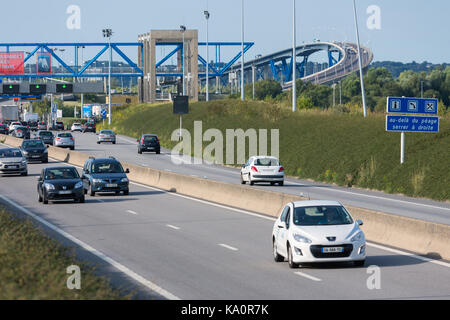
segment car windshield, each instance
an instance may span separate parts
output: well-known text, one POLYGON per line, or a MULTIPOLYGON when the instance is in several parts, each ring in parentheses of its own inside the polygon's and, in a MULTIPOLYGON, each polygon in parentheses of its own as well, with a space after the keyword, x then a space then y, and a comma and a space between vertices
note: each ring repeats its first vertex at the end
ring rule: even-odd
POLYGON ((81 124, 79 123, 74 123, 73 126, 81 126, 81 124))
POLYGON ((6 125, 2 124, 0 124, 0 128, 6 128, 6 125))
POLYGON ((104 134, 114 134, 112 130, 103 130, 99 133, 104 134))
POLYGON ((98 174, 103 173, 123 173, 124 171, 120 163, 112 161, 107 161, 109 162, 98 162, 94 163, 92 169, 92 173, 98 174))
POLYGON ((27 129, 28 128, 24 127, 20 126, 22 127, 16 127, 16 130, 21 130, 26 131, 27 129))
POLYGON ((57 168, 53 169, 48 169, 45 171, 45 175, 44 179, 47 180, 71 179, 75 179, 79 178, 79 175, 76 169, 72 168, 57 168))
POLYGON ((20 150, 16 149, 9 149, 5 150, 0 150, 0 158, 19 158, 23 157, 23 156, 20 150))
POLYGON ((46 136, 51 137, 53 135, 52 132, 46 131, 42 131, 44 132, 40 132, 39 135, 42 136, 46 136))
POLYGON ((157 137, 153 136, 145 136, 144 139, 145 142, 155 142, 157 139, 157 137))
POLYGON ((58 137, 65 138, 69 138, 73 136, 69 133, 60 133, 62 134, 58 134, 58 137))
POLYGON ((43 149, 44 145, 43 142, 40 140, 27 140, 29 141, 24 141, 22 145, 25 148, 33 148, 42 147, 43 149))
POLYGON ((259 158, 261 159, 256 159, 254 163, 257 166, 278 166, 279 164, 278 160, 273 158, 259 158))
POLYGON ((312 206, 310 207, 296 207, 294 211, 293 220, 295 225, 302 226, 332 225, 344 225, 354 223, 351 217, 344 207, 340 206, 312 206))

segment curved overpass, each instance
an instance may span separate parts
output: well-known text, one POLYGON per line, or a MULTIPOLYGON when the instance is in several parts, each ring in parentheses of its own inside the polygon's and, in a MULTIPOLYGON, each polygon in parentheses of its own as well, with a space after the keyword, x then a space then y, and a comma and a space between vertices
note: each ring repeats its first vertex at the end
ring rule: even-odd
MULTIPOLYGON (((343 42, 317 42, 310 44, 305 44, 297 47, 297 77, 305 81, 313 82, 316 84, 324 84, 336 81, 354 72, 359 71, 359 67, 357 49, 357 45, 353 43, 343 42), (318 70, 308 70, 308 61, 311 55, 320 51, 327 51, 328 58, 328 62, 320 65, 318 70)), ((252 82, 253 68, 255 72, 255 80, 268 79, 274 79, 281 82, 284 89, 290 88, 292 84, 292 49, 288 49, 260 57, 256 59, 247 61, 244 65, 245 82, 249 83, 252 82)), ((371 50, 361 46, 362 64, 364 69, 373 61, 373 54, 371 50)), ((240 73, 240 64, 236 64, 227 73, 240 73)))

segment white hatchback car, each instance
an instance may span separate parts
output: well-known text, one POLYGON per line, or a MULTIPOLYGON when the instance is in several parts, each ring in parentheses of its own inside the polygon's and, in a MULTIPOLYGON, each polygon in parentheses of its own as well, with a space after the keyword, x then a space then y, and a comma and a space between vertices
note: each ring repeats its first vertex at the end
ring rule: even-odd
POLYGON ((71 127, 71 130, 72 132, 77 131, 82 132, 83 130, 83 128, 81 124, 79 123, 73 123, 71 127))
POLYGON ((281 165, 279 161, 276 157, 262 156, 253 156, 248 160, 246 164, 242 165, 240 176, 241 176, 241 183, 244 184, 248 181, 250 185, 254 185, 255 182, 270 182, 271 185, 275 185, 277 182, 281 187, 284 183, 284 169, 281 165))
POLYGON ((274 224, 272 235, 274 261, 279 262, 287 259, 290 267, 295 268, 303 263, 330 262, 340 262, 353 261, 355 266, 363 266, 366 258, 365 252, 366 246, 365 236, 360 226, 364 223, 360 220, 354 220, 342 204, 336 201, 327 201, 318 200, 314 201, 300 201, 287 204, 274 224))

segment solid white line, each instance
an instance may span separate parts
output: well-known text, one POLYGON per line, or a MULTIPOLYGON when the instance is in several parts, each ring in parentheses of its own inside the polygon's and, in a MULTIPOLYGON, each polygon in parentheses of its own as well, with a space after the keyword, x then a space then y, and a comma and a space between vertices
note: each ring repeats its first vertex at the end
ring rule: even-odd
POLYGON ((168 224, 166 226, 173 229, 178 230, 181 228, 179 227, 168 224))
MULTIPOLYGON (((343 193, 350 194, 358 196, 362 196, 372 198, 383 200, 386 200, 396 202, 405 203, 405 204, 421 206, 427 207, 435 209, 447 210, 450 211, 450 208, 447 208, 443 207, 417 203, 409 201, 394 199, 385 197, 370 195, 341 190, 336 189, 332 188, 328 188, 329 187, 319 185, 315 185, 315 187, 323 188, 327 188, 327 192, 328 191, 340 192, 343 193)), ((296 185, 305 186, 304 184, 297 183, 286 181, 284 183, 296 185)))
MULTIPOLYGON (((170 192, 166 190, 161 189, 154 187, 149 186, 134 182, 129 182, 134 185, 135 185, 152 190, 162 191, 170 195, 179 197, 209 205, 244 214, 272 221, 276 221, 278 219, 273 217, 267 216, 260 214, 251 212, 241 209, 234 208, 224 205, 219 204, 204 200, 197 199, 192 197, 170 192)), ((436 260, 426 258, 403 251, 387 247, 380 245, 372 244, 374 243, 366 242, 367 245, 387 251, 394 252, 393 250, 395 250, 395 253, 412 257, 424 261, 440 265, 446 267, 450 267, 450 264, 436 260)), ((51 160, 56 160, 55 158, 51 160)), ((77 166, 75 167, 82 168, 77 166)))
POLYGON ((317 278, 301 272, 295 272, 295 274, 296 274, 303 277, 307 278, 314 281, 322 281, 321 279, 317 278))
POLYGON ((38 221, 52 230, 60 234, 83 248, 119 270, 140 283, 150 289, 156 292, 162 296, 168 299, 173 300, 180 300, 180 298, 165 290, 129 269, 123 265, 117 262, 108 256, 104 254, 80 240, 59 228, 47 221, 28 210, 29 209, 24 208, 13 201, 2 195, 0 195, 2 199, 21 211, 26 214, 38 221))
POLYGON ((238 251, 238 249, 234 247, 224 244, 218 244, 218 245, 233 251, 238 251))
POLYGON ((127 212, 132 214, 136 215, 139 213, 135 213, 137 212, 131 210, 127 210, 127 212))

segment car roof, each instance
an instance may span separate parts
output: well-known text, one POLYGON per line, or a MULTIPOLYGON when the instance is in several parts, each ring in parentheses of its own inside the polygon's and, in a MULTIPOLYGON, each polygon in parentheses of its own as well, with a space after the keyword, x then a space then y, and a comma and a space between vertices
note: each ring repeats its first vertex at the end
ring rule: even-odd
POLYGON ((150 136, 157 137, 157 135, 155 134, 144 134, 141 136, 150 136))
POLYGON ((342 206, 342 204, 340 202, 332 200, 306 200, 304 201, 297 201, 293 202, 295 208, 296 207, 300 207, 319 206, 342 206))
POLYGON ((94 162, 100 161, 103 162, 120 162, 116 159, 112 158, 96 158, 94 159, 89 159, 92 160, 94 162))
POLYGON ((44 170, 56 169, 60 169, 71 168, 76 170, 77 169, 73 166, 54 166, 52 167, 46 167, 42 170, 46 171, 44 170))

